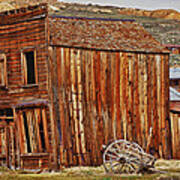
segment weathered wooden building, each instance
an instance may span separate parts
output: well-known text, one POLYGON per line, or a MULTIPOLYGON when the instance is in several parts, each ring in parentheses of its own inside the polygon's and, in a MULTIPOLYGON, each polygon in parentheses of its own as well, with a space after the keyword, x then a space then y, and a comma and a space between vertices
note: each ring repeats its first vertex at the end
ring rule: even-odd
POLYGON ((180 134, 180 92, 179 92, 175 89, 171 87, 170 88, 170 113, 171 125, 171 129, 172 145, 172 154, 174 159, 180 159, 180 142, 179 138, 180 134))
POLYGON ((148 144, 148 151, 158 157, 171 158, 171 148, 169 110, 169 69, 168 64, 169 52, 165 49, 148 33, 133 20, 101 19, 66 17, 48 15, 47 4, 42 4, 38 6, 31 6, 6 12, 0 13, 0 88, 0 162, 10 167, 31 168, 56 168, 61 166, 82 165, 98 165, 102 163, 102 145, 107 143, 111 140, 122 138, 139 143, 145 150, 148 144), (152 134, 148 133, 152 127, 152 134))

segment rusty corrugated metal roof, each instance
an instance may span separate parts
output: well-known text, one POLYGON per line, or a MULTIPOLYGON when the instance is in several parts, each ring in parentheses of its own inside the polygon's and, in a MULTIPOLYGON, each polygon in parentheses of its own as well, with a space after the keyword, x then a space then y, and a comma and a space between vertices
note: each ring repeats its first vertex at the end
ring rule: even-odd
POLYGON ((83 48, 105 50, 126 51, 141 52, 145 52, 149 53, 153 52, 160 53, 165 53, 170 52, 166 49, 158 42, 141 26, 137 23, 131 20, 127 21, 123 20, 124 21, 118 20, 110 20, 84 18, 70 17, 49 17, 50 37, 50 45, 57 45, 71 47, 83 48))

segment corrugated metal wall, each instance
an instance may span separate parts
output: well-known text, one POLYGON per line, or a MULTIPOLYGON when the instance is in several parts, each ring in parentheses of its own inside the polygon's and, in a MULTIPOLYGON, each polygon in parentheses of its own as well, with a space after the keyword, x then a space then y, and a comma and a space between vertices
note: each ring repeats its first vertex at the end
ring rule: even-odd
POLYGON ((57 124, 57 140, 58 144, 57 149, 57 154, 62 165, 97 165, 102 163, 102 144, 107 144, 110 140, 119 139, 121 138, 137 142, 145 149, 149 143, 148 150, 157 157, 161 157, 170 158, 171 154, 170 141, 168 102, 168 96, 169 92, 168 88, 168 55, 143 54, 87 50, 69 48, 53 47, 50 48, 50 57, 52 81, 53 86, 52 91, 52 96, 54 103, 54 117, 57 124), (151 126, 153 131, 151 140, 149 132, 151 126))

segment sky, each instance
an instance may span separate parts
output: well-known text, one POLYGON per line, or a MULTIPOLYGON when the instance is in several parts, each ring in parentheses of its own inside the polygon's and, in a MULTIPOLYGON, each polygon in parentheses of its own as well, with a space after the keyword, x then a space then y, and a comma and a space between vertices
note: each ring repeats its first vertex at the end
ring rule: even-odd
POLYGON ((137 8, 142 9, 147 9, 151 10, 160 9, 174 9, 180 12, 180 0, 112 0, 108 1, 102 0, 62 0, 64 2, 80 3, 87 4, 91 3, 92 4, 109 5, 123 7, 137 8))

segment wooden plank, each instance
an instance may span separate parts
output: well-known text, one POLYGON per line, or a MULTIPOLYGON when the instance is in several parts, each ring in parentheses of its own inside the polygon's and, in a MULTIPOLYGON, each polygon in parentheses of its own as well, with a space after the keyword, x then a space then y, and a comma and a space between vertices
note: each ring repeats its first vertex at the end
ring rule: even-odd
MULTIPOLYGON (((162 126, 161 109, 162 111, 161 106, 161 60, 159 55, 158 54, 155 58, 156 63, 157 77, 157 88, 156 86, 157 92, 157 123, 159 126, 158 130, 159 129, 158 135, 155 137, 158 137, 159 141, 158 139, 159 143, 162 142, 162 138, 161 134, 162 130, 162 126)), ((160 157, 163 157, 163 149, 162 144, 159 144, 159 147, 160 157)))
POLYGON ((19 112, 19 119, 18 117, 19 125, 18 123, 19 127, 19 133, 21 137, 20 148, 21 146, 21 153, 27 153, 28 152, 27 149, 26 137, 25 132, 24 124, 24 120, 22 112, 19 112))
POLYGON ((178 146, 177 139, 177 123, 176 114, 171 113, 171 129, 172 135, 171 133, 172 137, 172 148, 173 158, 176 158, 177 156, 177 144, 178 146))
MULTIPOLYGON (((29 138, 30 148, 32 153, 35 152, 35 148, 34 135, 32 121, 33 115, 33 111, 31 110, 29 110, 24 113, 26 113, 27 121, 28 135, 25 137, 29 138)), ((30 153, 29 151, 28 153, 30 153)), ((26 140, 27 142, 27 139, 26 140)))
POLYGON ((128 124, 128 128, 127 126, 128 132, 128 139, 129 141, 133 141, 133 115, 132 117, 133 109, 133 78, 132 80, 133 76, 133 55, 130 53, 128 53, 127 56, 127 66, 128 64, 127 70, 128 72, 127 77, 128 75, 127 80, 127 91, 128 97, 127 108, 128 120, 127 118, 128 124))
POLYGON ((6 138, 5 135, 5 127, 3 128, 1 128, 1 142, 2 144, 1 148, 2 146, 1 153, 6 156, 6 152, 5 139, 6 138))
POLYGON ((87 108, 87 113, 88 118, 86 122, 87 122, 87 127, 86 125, 87 131, 87 147, 89 151, 90 157, 89 162, 92 166, 93 162, 95 149, 94 148, 94 136, 93 123, 92 106, 92 83, 91 79, 92 75, 92 62, 91 51, 86 51, 86 60, 85 58, 86 66, 86 92, 87 102, 86 102, 88 107, 87 108))
POLYGON ((104 144, 108 144, 108 127, 109 129, 108 124, 108 112, 107 95, 107 89, 108 83, 107 85, 108 72, 107 53, 105 52, 101 52, 101 65, 102 63, 101 67, 102 71, 101 69, 101 93, 102 109, 103 107, 102 114, 104 126, 103 130, 104 132, 103 131, 104 137, 104 144))
MULTIPOLYGON (((76 154, 80 155, 79 139, 78 123, 77 114, 77 96, 76 81, 77 81, 76 77, 76 73, 75 69, 76 65, 76 52, 77 54, 76 50, 72 49, 71 52, 71 74, 72 84, 71 88, 72 94, 73 112, 73 118, 74 128, 75 138, 76 150, 76 154)), ((78 159, 78 163, 81 164, 82 162, 81 163, 81 158, 79 155, 78 157, 74 156, 78 159)))
POLYGON ((60 102, 59 100, 61 107, 62 105, 61 110, 61 112, 60 113, 64 115, 62 117, 61 121, 62 119, 63 139, 63 146, 64 144, 63 151, 63 162, 66 167, 67 165, 67 150, 68 146, 67 141, 67 132, 66 127, 67 119, 67 115, 66 117, 68 109, 66 107, 66 92, 67 88, 66 87, 67 82, 66 78, 67 80, 66 67, 67 69, 66 64, 67 61, 66 56, 66 52, 65 48, 61 48, 61 74, 60 74, 62 78, 61 79, 61 84, 59 84, 59 92, 60 96, 59 94, 60 100, 59 98, 60 102))
POLYGON ((91 112, 92 114, 91 119, 91 123, 93 124, 91 124, 93 136, 92 149, 92 157, 93 165, 97 165, 98 164, 97 155, 97 117, 96 100, 96 77, 95 73, 96 68, 95 63, 96 62, 95 53, 96 52, 92 51, 90 52, 91 56, 90 54, 91 60, 91 84, 92 82, 91 87, 91 112))
POLYGON ((150 128, 149 130, 148 127, 148 100, 147 95, 148 97, 147 93, 148 94, 147 88, 148 90, 148 70, 147 63, 149 60, 149 56, 147 55, 142 56, 144 57, 143 67, 144 69, 144 124, 145 134, 144 132, 145 136, 145 149, 147 149, 147 143, 148 143, 147 141, 150 134, 149 133, 150 128))
POLYGON ((172 153, 171 136, 170 127, 169 106, 169 88, 166 87, 169 87, 169 55, 167 55, 169 54, 165 55, 165 58, 164 63, 165 61, 164 67, 164 71, 165 87, 165 113, 166 129, 166 140, 167 138, 166 149, 167 149, 166 158, 172 157, 172 153))
POLYGON ((114 86, 115 88, 115 82, 114 84, 115 78, 115 70, 114 66, 115 64, 114 53, 111 53, 110 58, 111 63, 110 64, 110 79, 111 77, 110 82, 110 91, 109 95, 110 99, 109 104, 110 102, 110 114, 111 120, 108 122, 112 125, 110 126, 111 128, 111 138, 114 139, 116 138, 115 129, 115 103, 115 96, 114 92, 115 90, 114 86))
POLYGON ((38 152, 42 152, 42 145, 40 133, 40 125, 41 117, 41 113, 39 108, 36 108, 34 111, 35 116, 35 120, 34 118, 35 122, 36 136, 37 138, 38 152))
POLYGON ((134 110, 135 113, 134 116, 136 124, 136 135, 138 144, 142 144, 141 128, 140 116, 139 107, 140 102, 138 101, 140 101, 139 98, 139 87, 138 83, 139 79, 138 73, 139 75, 139 59, 137 54, 135 54, 135 60, 134 64, 135 72, 135 80, 134 78, 135 82, 134 87, 135 87, 134 102, 135 103, 134 110))
POLYGON ((40 111, 42 111, 42 115, 43 127, 44 131, 45 143, 47 151, 48 153, 50 149, 49 141, 48 132, 48 127, 46 113, 46 109, 44 108, 40 111))
POLYGON ((66 129, 65 127, 67 135, 66 134, 67 146, 68 149, 67 150, 68 156, 67 154, 68 158, 67 161, 67 165, 73 165, 73 159, 72 150, 73 146, 72 148, 71 136, 72 138, 71 123, 72 123, 70 118, 72 117, 72 111, 71 94, 70 89, 71 85, 71 81, 70 68, 70 50, 71 49, 68 48, 64 49, 66 51, 65 55, 66 55, 65 59, 66 59, 65 67, 66 81, 66 94, 65 101, 66 117, 66 129))
POLYGON ((84 154, 86 153, 85 142, 84 128, 83 117, 83 108, 84 110, 83 103, 83 92, 82 85, 83 87, 82 76, 82 64, 81 60, 82 54, 81 55, 79 50, 77 56, 77 65, 76 63, 77 69, 77 81, 78 97, 78 104, 79 120, 79 127, 81 140, 82 152, 84 154))
POLYGON ((165 88, 167 88, 165 82, 165 68, 164 63, 165 65, 165 60, 164 55, 162 55, 160 56, 161 62, 160 61, 161 71, 161 93, 160 91, 161 97, 161 105, 160 103, 161 107, 161 127, 162 129, 161 134, 162 140, 163 152, 165 158, 167 150, 166 141, 166 127, 167 129, 166 125, 165 112, 165 88))
POLYGON ((5 147, 6 151, 5 149, 6 160, 6 164, 8 168, 10 167, 10 163, 9 154, 10 156, 9 148, 9 144, 10 146, 9 141, 9 127, 7 126, 5 126, 5 145, 4 143, 5 147))
MULTIPOLYGON (((153 77, 152 81, 153 85, 152 104, 153 110, 152 116, 153 122, 152 121, 153 127, 153 142, 152 146, 153 150, 155 148, 158 152, 159 150, 160 148, 161 150, 160 143, 160 138, 159 140, 160 132, 159 117, 158 110, 159 106, 158 108, 158 90, 157 86, 158 86, 157 82, 158 76, 157 78, 158 73, 157 64, 155 57, 154 57, 152 69, 153 73, 153 77)), ((157 156, 156 154, 155 156, 157 156)))
POLYGON ((116 135, 117 139, 121 139, 122 135, 121 134, 122 129, 121 128, 121 115, 120 110, 121 112, 120 108, 121 110, 120 99, 120 53, 118 53, 120 52, 116 53, 116 69, 115 67, 116 73, 116 84, 115 82, 116 86, 115 84, 116 94, 116 101, 117 113, 116 128, 116 135))
POLYGON ((16 159, 15 152, 15 136, 14 138, 15 134, 14 126, 10 126, 9 129, 10 127, 10 132, 11 146, 11 151, 10 149, 11 157, 11 162, 10 167, 13 169, 15 169, 15 163, 16 159))
POLYGON ((153 126, 152 128, 153 121, 152 123, 153 115, 153 105, 152 100, 153 94, 152 96, 153 92, 153 72, 152 68, 153 64, 152 63, 153 59, 153 55, 148 55, 148 60, 146 61, 147 75, 147 110, 146 110, 147 115, 147 119, 146 128, 147 130, 146 134, 148 134, 147 141, 146 152, 149 153, 150 147, 152 146, 153 126), (150 134, 150 130, 152 129, 152 134, 150 134))
POLYGON ((139 57, 139 80, 138 84, 139 82, 138 88, 139 86, 139 94, 140 102, 139 106, 140 118, 141 134, 142 138, 141 146, 142 146, 144 150, 145 148, 145 133, 144 135, 145 130, 144 128, 145 124, 144 109, 144 59, 143 54, 140 54, 139 57))
POLYGON ((18 116, 19 117, 15 109, 16 108, 13 108, 13 112, 14 120, 15 124, 14 125, 15 135, 14 133, 15 145, 15 150, 16 148, 15 155, 15 159, 16 167, 19 168, 20 166, 20 157, 21 149, 20 144, 21 140, 21 136, 19 128, 20 128, 19 125, 19 120, 18 116))
POLYGON ((135 113, 135 56, 133 53, 132 56, 130 66, 131 66, 130 71, 131 71, 130 76, 130 82, 129 82, 131 86, 130 90, 130 94, 129 97, 131 98, 130 103, 131 101, 130 108, 130 116, 131 120, 132 136, 132 141, 136 141, 137 139, 136 134, 137 136, 136 131, 136 124, 134 115, 135 113))
POLYGON ((62 69, 63 69, 62 64, 63 64, 62 62, 64 59, 64 53, 63 55, 64 51, 63 48, 56 48, 56 55, 57 67, 56 71, 57 69, 57 80, 58 80, 57 84, 57 88, 58 88, 56 93, 58 93, 59 100, 58 98, 60 118, 58 123, 60 124, 60 132, 58 141, 59 145, 59 153, 60 163, 60 167, 64 165, 64 156, 63 152, 64 148, 64 130, 65 132, 64 125, 65 125, 64 122, 64 111, 62 94, 61 90, 61 86, 63 86, 62 69))
POLYGON ((127 134, 126 131, 126 125, 125 110, 125 106, 124 99, 125 97, 124 90, 123 90, 125 85, 124 84, 124 77, 125 77, 124 73, 125 75, 124 70, 124 58, 122 53, 120 53, 120 63, 121 61, 120 66, 120 100, 122 120, 122 127, 123 131, 122 136, 123 139, 127 139, 126 134, 127 134))
POLYGON ((102 164, 102 157, 101 159, 102 154, 101 153, 103 149, 102 148, 104 138, 104 134, 102 130, 103 128, 102 110, 101 95, 100 95, 101 93, 101 65, 102 67, 101 63, 101 59, 100 52, 97 52, 96 57, 96 81, 97 79, 96 84, 96 89, 97 105, 97 111, 98 115, 97 122, 97 140, 98 152, 98 156, 97 154, 98 158, 97 157, 98 161, 98 164, 102 164))

